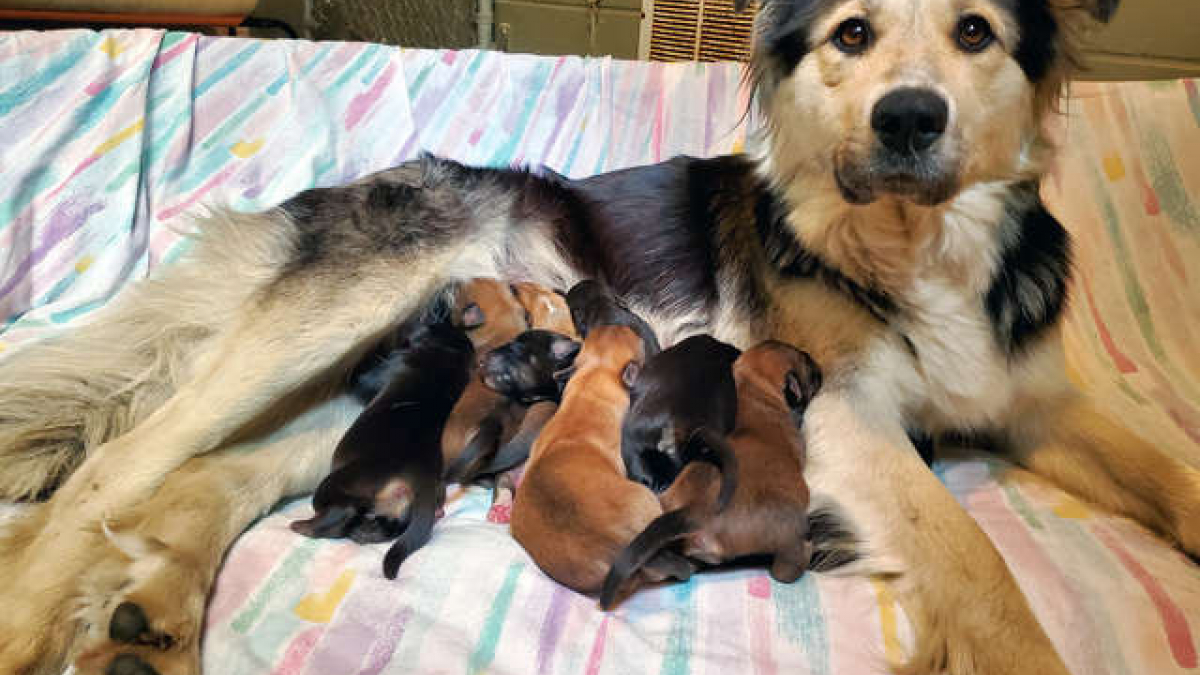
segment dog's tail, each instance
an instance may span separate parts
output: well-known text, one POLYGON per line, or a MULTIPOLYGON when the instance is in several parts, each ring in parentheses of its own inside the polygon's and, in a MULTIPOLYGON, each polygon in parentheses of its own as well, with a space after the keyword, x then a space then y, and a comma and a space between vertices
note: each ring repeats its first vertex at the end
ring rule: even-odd
POLYGON ((614 562, 604 581, 600 596, 600 604, 603 610, 610 610, 614 605, 618 594, 623 585, 665 547, 699 528, 701 520, 695 516, 695 509, 689 506, 680 508, 663 514, 654 520, 623 549, 614 562))
POLYGON ((703 461, 715 465, 721 476, 720 488, 715 505, 716 512, 724 511, 736 491, 738 467, 736 455, 724 437, 706 427, 700 427, 692 433, 680 454, 684 465, 696 461, 703 461))
POLYGON ((431 485, 420 491, 414 500, 411 508, 408 526, 386 553, 382 565, 384 576, 390 580, 395 579, 402 563, 413 553, 429 541, 445 491, 444 485, 438 480, 431 485))
POLYGON ((0 498, 22 500, 44 498, 75 468, 89 450, 129 430, 171 396, 192 364, 197 344, 210 339, 216 330, 266 279, 264 270, 277 269, 282 258, 282 230, 269 214, 230 216, 217 213, 203 224, 204 235, 193 238, 190 253, 152 279, 131 285, 89 322, 41 342, 26 346, 0 361, 0 498))

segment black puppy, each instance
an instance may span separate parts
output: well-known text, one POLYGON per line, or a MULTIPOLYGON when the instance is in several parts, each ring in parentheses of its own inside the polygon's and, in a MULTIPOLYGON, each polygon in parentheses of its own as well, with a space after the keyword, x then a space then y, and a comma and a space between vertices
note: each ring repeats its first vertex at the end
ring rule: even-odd
POLYGON ((635 314, 601 283, 595 280, 585 280, 572 287, 566 296, 572 319, 581 338, 586 338, 589 330, 594 327, 605 326, 626 326, 634 330, 643 341, 647 359, 662 350, 653 330, 643 319, 635 314))
POLYGON ((662 492, 673 482, 685 463, 693 458, 683 456, 689 440, 703 428, 723 437, 734 430, 738 396, 731 367, 741 353, 737 348, 704 334, 688 338, 650 358, 642 369, 630 391, 630 407, 622 425, 622 456, 630 479, 644 484, 656 492, 662 492))
POLYGON ((560 333, 539 329, 532 329, 519 334, 516 339, 489 352, 481 359, 480 374, 484 385, 512 400, 529 407, 516 434, 490 458, 467 450, 455 462, 460 465, 453 470, 474 476, 490 476, 506 471, 525 461, 539 432, 555 411, 569 370, 580 347, 580 343, 560 333))
POLYGON ((527 405, 542 401, 560 401, 563 382, 554 376, 571 366, 580 348, 580 343, 565 335, 543 329, 532 329, 522 333, 514 340, 489 352, 482 358, 481 375, 485 385, 511 399, 527 405))
POLYGON ((333 470, 314 492, 313 505, 316 513, 312 519, 292 523, 292 530, 311 537, 350 537, 361 543, 386 540, 401 535, 384 559, 384 574, 393 579, 402 560, 428 540, 444 495, 441 439, 447 417, 468 383, 475 352, 465 331, 444 321, 405 327, 396 345, 390 345, 387 359, 372 366, 369 373, 388 382, 371 400, 341 440, 334 453, 333 470))

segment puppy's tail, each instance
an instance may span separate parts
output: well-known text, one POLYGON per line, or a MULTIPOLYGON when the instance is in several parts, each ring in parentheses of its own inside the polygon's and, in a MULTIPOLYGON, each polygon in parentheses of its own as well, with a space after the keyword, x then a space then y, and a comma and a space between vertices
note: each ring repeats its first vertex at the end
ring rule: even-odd
POLYGON ((419 493, 412 504, 408 526, 386 553, 382 565, 384 576, 390 580, 395 579, 402 563, 413 553, 429 541, 445 491, 443 484, 438 480, 432 485, 427 487, 419 493))
POLYGON ((131 285, 87 323, 16 351, 0 361, 0 498, 21 500, 41 498, 63 481, 91 449, 129 430, 167 400, 186 376, 197 355, 196 346, 211 338, 218 326, 228 325, 235 309, 271 277, 268 271, 278 267, 287 225, 269 214, 217 214, 206 220, 189 254, 176 264, 161 270, 154 278, 131 285))
POLYGON ((618 593, 624 584, 665 547, 699 527, 699 520, 695 518, 691 507, 684 507, 662 514, 654 520, 623 549, 614 562, 604 581, 600 596, 600 606, 607 611, 614 606, 618 593))
POLYGON ((681 453, 684 465, 696 461, 704 461, 714 465, 722 476, 715 508, 717 512, 723 511, 731 500, 736 490, 737 484, 738 465, 736 455, 724 437, 704 427, 700 427, 690 436, 681 453))

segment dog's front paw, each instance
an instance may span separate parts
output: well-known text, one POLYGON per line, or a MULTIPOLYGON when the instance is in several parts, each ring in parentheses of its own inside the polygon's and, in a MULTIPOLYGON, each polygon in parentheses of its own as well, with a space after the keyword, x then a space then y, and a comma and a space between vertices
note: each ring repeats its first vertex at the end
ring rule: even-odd
POLYGON ((199 649, 204 609, 213 569, 209 564, 172 548, 169 543, 147 532, 134 530, 115 532, 107 529, 101 562, 92 567, 84 577, 80 616, 88 630, 74 662, 79 675, 199 675, 199 649))
POLYGON ((115 654, 95 652, 87 654, 75 662, 76 675, 199 675, 200 671, 198 647, 183 651, 160 650, 147 646, 129 646, 115 654))

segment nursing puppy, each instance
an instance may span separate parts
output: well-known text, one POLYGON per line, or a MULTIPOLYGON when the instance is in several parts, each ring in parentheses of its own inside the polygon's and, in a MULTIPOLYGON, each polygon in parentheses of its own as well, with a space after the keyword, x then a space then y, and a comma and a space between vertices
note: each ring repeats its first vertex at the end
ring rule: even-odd
MULTIPOLYGON (((533 329, 523 333, 510 343, 488 353, 482 360, 479 376, 486 385, 512 400, 528 406, 517 432, 489 459, 476 471, 477 475, 490 475, 511 469, 527 459, 533 443, 541 429, 555 412, 570 369, 580 348, 580 343, 565 335, 547 330, 533 329)), ((561 309, 566 312, 565 301, 561 309)))
POLYGON ((337 537, 349 535, 358 542, 376 542, 401 536, 385 558, 384 573, 392 579, 402 559, 427 541, 444 497, 442 444, 441 440, 448 415, 468 383, 474 351, 464 331, 444 321, 412 328, 390 355, 388 365, 392 375, 387 385, 372 399, 340 441, 334 453, 333 470, 319 485, 313 497, 314 518, 292 523, 292 530, 311 537, 337 537))
MULTIPOLYGON (((521 282, 509 285, 509 292, 520 308, 524 325, 538 330, 557 331, 547 338, 537 334, 524 340, 518 339, 531 331, 514 334, 515 308, 510 305, 506 310, 508 320, 502 330, 492 330, 485 339, 476 339, 476 346, 480 355, 478 376, 469 384, 461 405, 465 410, 488 411, 476 423, 474 436, 447 465, 447 480, 464 483, 511 468, 525 459, 536 431, 552 411, 543 406, 527 421, 528 407, 536 403, 537 384, 519 391, 509 384, 497 382, 495 378, 505 379, 517 371, 498 367, 490 355, 505 349, 519 360, 526 358, 529 366, 538 367, 538 359, 544 354, 568 365, 579 346, 571 337, 575 332, 565 298, 560 294, 538 284, 521 282)), ((467 425, 474 418, 464 415, 467 425)))
MULTIPOLYGON (((598 592, 609 568, 619 551, 663 511, 656 497, 648 488, 626 479, 619 450, 620 426, 629 402, 628 390, 646 356, 643 341, 632 329, 624 326, 592 327, 575 362, 575 372, 566 387, 560 408, 539 434, 514 501, 510 527, 514 537, 548 576, 580 593, 598 592)), ((690 567, 683 567, 682 575, 690 574, 690 567)))
POLYGON ((641 337, 647 349, 647 357, 653 356, 662 350, 654 331, 644 319, 633 312, 605 285, 593 278, 576 283, 568 292, 566 299, 575 328, 579 336, 585 338, 592 327, 604 325, 620 325, 630 327, 641 337))
MULTIPOLYGON (((473 364, 471 379, 447 422, 442 442, 447 479, 453 482, 462 482, 468 479, 467 466, 471 457, 493 455, 502 443, 515 433, 524 410, 484 385, 477 375, 477 364, 473 364), (465 454, 468 459, 459 461, 465 454)), ((475 279, 466 285, 458 295, 458 308, 464 317, 472 316, 472 309, 479 312, 478 322, 468 333, 478 356, 510 341, 527 328, 528 310, 518 299, 511 285, 494 279, 475 279)))
POLYGON ((622 454, 629 478, 646 485, 657 492, 667 489, 685 463, 680 452, 695 433, 703 427, 722 437, 734 429, 737 397, 731 366, 740 354, 739 350, 708 335, 698 335, 687 338, 647 360, 630 392, 630 407, 622 427, 622 454))
POLYGON ((533 328, 551 331, 575 339, 579 337, 576 331, 564 294, 531 282, 517 282, 512 285, 512 290, 527 313, 526 317, 528 325, 533 328))
POLYGON ((737 425, 727 440, 736 458, 737 483, 729 503, 721 509, 720 481, 715 468, 702 463, 688 463, 678 478, 660 498, 666 513, 656 519, 618 556, 604 583, 600 605, 611 608, 621 587, 648 560, 676 540, 683 540, 682 554, 712 564, 746 556, 764 554, 772 556, 771 576, 779 582, 794 582, 809 565, 812 549, 808 529, 809 491, 803 475, 805 449, 799 423, 808 404, 821 385, 821 372, 808 355, 783 342, 767 341, 743 353, 733 365, 738 404, 737 425))

